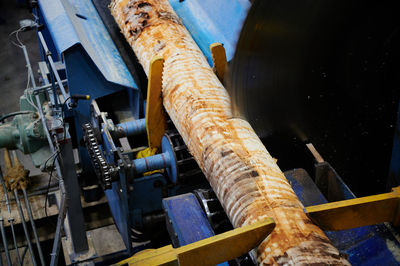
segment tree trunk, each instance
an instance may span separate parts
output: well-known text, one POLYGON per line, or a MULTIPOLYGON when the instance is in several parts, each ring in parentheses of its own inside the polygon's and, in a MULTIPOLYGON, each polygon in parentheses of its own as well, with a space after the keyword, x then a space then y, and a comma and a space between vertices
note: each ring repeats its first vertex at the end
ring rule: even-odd
POLYGON ((155 56, 162 56, 165 60, 163 78, 163 105, 221 202, 233 225, 239 227, 267 217, 273 217, 276 222, 276 227, 272 234, 258 247, 258 260, 260 264, 313 264, 317 263, 328 264, 349 264, 332 245, 322 231, 308 219, 304 212, 304 208, 296 196, 282 172, 250 126, 246 121, 232 117, 229 95, 208 64, 204 56, 169 4, 167 0, 113 0, 110 5, 111 12, 125 37, 133 49, 144 69, 148 75, 150 61, 155 56))

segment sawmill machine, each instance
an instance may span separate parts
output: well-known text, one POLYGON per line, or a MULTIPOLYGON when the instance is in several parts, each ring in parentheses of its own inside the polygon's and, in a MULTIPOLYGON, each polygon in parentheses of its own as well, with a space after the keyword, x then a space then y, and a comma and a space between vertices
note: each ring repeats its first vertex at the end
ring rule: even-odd
MULTIPOLYGON (((28 66, 30 85, 20 100, 20 111, 3 117, 0 126, 0 146, 10 150, 18 149, 30 155, 35 166, 58 175, 60 194, 58 220, 50 264, 57 264, 63 226, 72 248, 68 252, 68 263, 92 262, 97 263, 140 263, 144 265, 176 262, 185 265, 250 265, 273 262, 279 264, 296 261, 291 249, 283 250, 284 255, 268 255, 268 249, 291 244, 279 239, 282 221, 274 212, 260 213, 257 219, 251 220, 254 215, 239 206, 251 200, 253 191, 235 197, 232 203, 228 202, 230 187, 234 188, 245 177, 255 181, 263 176, 258 167, 258 150, 242 156, 239 150, 225 148, 235 141, 243 143, 253 138, 251 145, 265 145, 259 151, 270 156, 269 169, 285 170, 283 185, 290 185, 300 202, 299 222, 321 231, 311 241, 320 241, 335 251, 328 255, 343 264, 368 265, 396 265, 400 263, 400 244, 396 227, 399 223, 399 213, 400 153, 398 112, 399 104, 399 30, 400 22, 393 4, 368 1, 303 1, 191 0, 148 1, 68 0, 40 0, 31 2, 34 19, 21 23, 21 30, 36 30, 41 56, 38 74, 32 72, 26 48, 22 47, 28 66), (176 81, 167 74, 182 75, 183 84, 192 84, 191 64, 168 44, 175 36, 154 38, 150 29, 165 26, 165 33, 184 26, 202 56, 191 58, 203 68, 213 68, 213 77, 203 79, 226 87, 233 105, 227 124, 238 134, 202 150, 209 137, 220 133, 210 124, 205 124, 197 133, 184 124, 193 118, 184 112, 187 105, 194 117, 203 106, 176 81), (88 202, 96 202, 104 194, 114 221, 124 245, 123 251, 111 254, 101 254, 86 230, 81 196, 88 202), (236 168, 222 162, 234 153, 250 161, 236 168), (240 175, 235 180, 219 185, 227 170, 240 175), (185 98, 178 107, 179 98, 169 98, 174 84, 185 98), (150 248, 159 248, 150 252, 135 254, 150 248), (221 177, 212 175, 214 170, 221 173, 221 177), (213 155, 222 159, 210 162, 213 155), (174 60, 182 60, 182 64, 174 65, 174 60), (157 55, 148 59, 150 52, 157 55), (157 10, 158 18, 152 17, 157 10)), ((219 91, 199 100, 211 104, 219 91)), ((328 254, 319 246, 314 251, 316 258, 328 254)), ((216 124, 221 118, 211 109, 212 119, 216 124)), ((182 39, 182 46, 189 45, 188 39, 182 39)))

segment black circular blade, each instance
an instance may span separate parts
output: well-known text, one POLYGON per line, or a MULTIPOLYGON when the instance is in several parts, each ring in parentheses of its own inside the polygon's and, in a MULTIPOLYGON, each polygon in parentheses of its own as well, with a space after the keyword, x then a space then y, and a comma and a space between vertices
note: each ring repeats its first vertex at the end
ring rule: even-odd
MULTIPOLYGON (((227 83, 227 87, 240 114, 248 120, 262 139, 268 143, 279 138, 283 143, 312 142, 327 161, 331 162, 355 192, 363 194, 384 189, 388 172, 400 90, 400 40, 399 36, 400 23, 395 1, 313 0, 305 1, 283 0, 255 0, 250 10, 239 39, 234 59, 230 63, 227 83), (372 189, 357 189, 360 180, 369 180, 372 189)), ((283 151, 276 147, 277 154, 283 151)))

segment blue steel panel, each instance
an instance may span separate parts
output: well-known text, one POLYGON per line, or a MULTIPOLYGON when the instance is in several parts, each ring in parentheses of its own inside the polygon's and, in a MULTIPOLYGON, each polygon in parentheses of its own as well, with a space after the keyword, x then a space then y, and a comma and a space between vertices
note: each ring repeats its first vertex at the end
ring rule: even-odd
MULTIPOLYGON (((195 196, 191 193, 184 194, 167 198, 163 200, 163 207, 168 217, 171 221, 172 226, 177 236, 180 247, 215 235, 205 215, 205 214, 195 196)), ((225 263, 218 264, 218 266, 230 266, 226 261, 225 263)))
MULTIPOLYGON (((125 89, 125 87, 108 82, 89 58, 81 46, 73 46, 64 53, 64 61, 65 61, 69 92, 72 94, 89 94, 93 100, 94 99, 125 89)), ((74 110, 76 130, 78 141, 82 140, 82 134, 81 125, 86 122, 90 121, 90 101, 80 101, 78 105, 74 110)), ((92 168, 88 153, 85 147, 79 146, 83 169, 86 174, 92 173, 92 168)), ((138 117, 140 104, 136 104, 135 109, 132 108, 132 115, 136 118, 138 117)), ((131 91, 136 95, 140 92, 137 90, 131 91)))
POLYGON ((163 200, 163 207, 172 223, 174 230, 177 235, 179 243, 182 246, 213 236, 215 235, 202 209, 195 196, 191 193, 184 194, 167 198, 163 200))
POLYGON ((136 89, 138 88, 132 77, 127 69, 95 8, 90 0, 39 0, 40 9, 45 23, 52 37, 55 46, 59 55, 60 55, 75 45, 81 44, 91 59, 102 74, 109 82, 136 89))
MULTIPOLYGON (((126 177, 124 169, 119 170, 119 182, 113 182, 112 189, 105 190, 105 194, 115 223, 117 228, 121 235, 125 245, 127 249, 128 254, 131 254, 132 250, 130 229, 130 224, 128 202, 128 195, 127 188, 126 177)), ((103 131, 102 135, 104 142, 102 147, 100 147, 108 162, 114 162, 114 157, 113 153, 107 151, 115 150, 115 146, 111 138, 108 137, 108 131, 102 127, 103 131)))
MULTIPOLYGON (((379 225, 368 226, 347 230, 331 232, 324 231, 334 246, 338 248, 341 252, 348 255, 349 262, 353 265, 399 265, 400 244, 393 235, 385 224, 377 224, 379 225)), ((321 204, 328 202, 314 184, 310 185, 313 181, 303 169, 296 169, 294 170, 285 172, 285 176, 290 183, 297 196, 302 202, 306 206, 321 204), (310 195, 319 193, 311 198, 304 195, 310 195), (313 198, 315 201, 311 202, 313 198)), ((343 191, 343 194, 348 195, 348 191, 343 191)), ((347 186, 343 186, 342 189, 348 189, 347 186)))
POLYGON ((188 1, 170 0, 170 2, 175 11, 182 21, 185 26, 191 34, 193 38, 206 57, 210 65, 212 65, 212 58, 209 49, 209 45, 216 42, 222 43, 225 48, 228 62, 233 58, 236 47, 236 44, 250 5, 250 1, 246 0, 192 0, 188 1))

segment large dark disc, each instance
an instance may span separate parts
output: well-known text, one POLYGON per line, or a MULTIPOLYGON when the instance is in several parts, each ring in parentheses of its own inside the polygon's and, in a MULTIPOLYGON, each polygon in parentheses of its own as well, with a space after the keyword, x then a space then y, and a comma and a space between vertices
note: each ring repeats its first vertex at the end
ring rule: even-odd
POLYGON ((239 39, 235 56, 230 63, 227 87, 239 111, 251 124, 283 169, 287 167, 302 167, 294 162, 299 159, 293 158, 295 147, 311 141, 325 159, 331 163, 356 194, 361 195, 376 193, 384 191, 388 174, 400 92, 400 20, 396 1, 342 0, 255 0, 250 10, 239 39))

